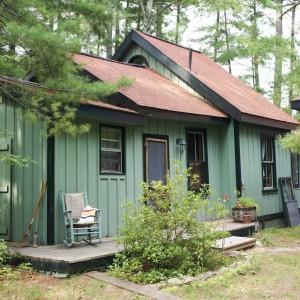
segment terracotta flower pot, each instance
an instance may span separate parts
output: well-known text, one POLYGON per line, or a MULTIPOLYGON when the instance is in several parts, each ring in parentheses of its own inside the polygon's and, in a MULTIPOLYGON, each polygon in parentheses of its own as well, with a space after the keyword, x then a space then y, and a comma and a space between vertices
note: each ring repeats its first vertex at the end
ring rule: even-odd
POLYGON ((238 207, 232 208, 232 215, 235 223, 236 222, 243 222, 243 216, 246 215, 250 215, 250 219, 252 223, 253 222, 256 221, 257 217, 256 207, 254 206, 252 207, 238 207))

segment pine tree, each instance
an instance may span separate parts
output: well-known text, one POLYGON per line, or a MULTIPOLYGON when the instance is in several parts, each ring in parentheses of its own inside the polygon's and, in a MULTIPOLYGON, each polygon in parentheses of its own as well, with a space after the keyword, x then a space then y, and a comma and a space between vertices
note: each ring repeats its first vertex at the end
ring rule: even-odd
POLYGON ((76 126, 76 110, 79 105, 90 99, 99 99, 116 92, 118 88, 129 84, 129 80, 122 79, 114 85, 97 82, 91 84, 87 78, 78 76, 81 68, 72 62, 72 53, 80 52, 82 45, 82 39, 74 27, 82 15, 78 8, 83 7, 85 1, 68 1, 60 0, 56 1, 20 0, 0 0, 0 37, 1 41, 0 56, 0 75, 9 77, 30 79, 39 83, 43 88, 37 86, 28 88, 20 83, 13 84, 1 84, 0 89, 1 93, 20 103, 23 108, 24 117, 32 121, 42 120, 48 128, 49 135, 59 134, 63 132, 74 135, 78 133, 86 132, 89 128, 88 124, 76 126))

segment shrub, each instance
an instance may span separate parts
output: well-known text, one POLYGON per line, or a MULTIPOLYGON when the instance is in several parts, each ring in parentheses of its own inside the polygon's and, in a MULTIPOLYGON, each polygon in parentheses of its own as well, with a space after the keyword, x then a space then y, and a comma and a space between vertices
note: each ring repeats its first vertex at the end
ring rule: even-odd
POLYGON ((225 260, 223 256, 214 252, 210 246, 217 239, 224 236, 224 232, 215 232, 212 223, 199 222, 199 216, 204 213, 212 213, 220 215, 225 215, 223 203, 210 204, 209 197, 211 197, 212 191, 209 186, 205 186, 198 194, 193 191, 187 191, 187 180, 190 175, 188 170, 181 171, 178 163, 175 167, 175 176, 171 180, 168 176, 165 186, 162 182, 152 182, 151 186, 143 182, 143 194, 139 196, 137 205, 129 201, 125 203, 124 226, 120 231, 118 242, 124 246, 124 251, 118 254, 110 270, 113 275, 142 283, 153 283, 168 278, 181 275, 191 275, 223 265, 225 260), (153 205, 144 205, 148 203, 153 205))
POLYGON ((0 268, 6 264, 10 259, 11 261, 12 256, 10 252, 9 253, 8 248, 5 241, 1 239, 0 240, 0 268))

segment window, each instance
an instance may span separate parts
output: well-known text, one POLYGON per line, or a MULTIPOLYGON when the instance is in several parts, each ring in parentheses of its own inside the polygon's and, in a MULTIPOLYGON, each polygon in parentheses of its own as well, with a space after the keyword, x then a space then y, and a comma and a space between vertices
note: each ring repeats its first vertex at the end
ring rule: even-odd
POLYGON ((293 187, 295 188, 299 188, 299 155, 297 154, 292 153, 291 156, 291 163, 292 175, 293 187))
POLYGON ((149 67, 149 64, 147 60, 144 56, 140 55, 137 55, 133 57, 129 60, 129 63, 140 65, 143 65, 149 67))
POLYGON ((198 176, 198 183, 193 184, 189 181, 189 190, 193 190, 197 191, 201 188, 203 184, 208 182, 207 161, 206 155, 205 136, 204 132, 192 131, 187 131, 187 147, 188 163, 188 167, 191 168, 191 173, 198 176))
POLYGON ((275 159, 274 142, 274 138, 269 136, 262 136, 261 138, 261 142, 262 164, 262 170, 263 186, 263 190, 269 190, 276 189, 277 185, 276 182, 276 170, 275 159))
POLYGON ((100 167, 101 173, 124 173, 124 153, 123 149, 124 131, 122 128, 109 127, 101 126, 101 138, 100 147, 101 151, 100 160, 100 167))

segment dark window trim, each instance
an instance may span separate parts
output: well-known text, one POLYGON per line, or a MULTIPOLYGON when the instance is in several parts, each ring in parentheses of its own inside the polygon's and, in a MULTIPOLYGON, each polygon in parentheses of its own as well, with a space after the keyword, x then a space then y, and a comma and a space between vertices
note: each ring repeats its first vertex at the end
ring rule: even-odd
POLYGON ((262 193, 263 195, 268 194, 277 194, 278 190, 278 188, 275 188, 271 189, 266 189, 264 190, 263 188, 262 193))
MULTIPOLYGON (((187 127, 186 130, 186 141, 187 139, 188 133, 201 133, 203 134, 204 144, 205 165, 205 175, 204 182, 205 184, 209 184, 209 173, 208 160, 208 156, 207 137, 207 129, 205 128, 199 128, 191 127, 187 127)), ((188 145, 187 143, 186 156, 187 168, 189 167, 188 150, 188 145)))
POLYGON ((261 164, 262 184, 262 194, 269 194, 276 193, 278 192, 277 183, 277 174, 276 157, 275 144, 275 140, 276 134, 274 133, 261 132, 260 137, 260 146, 261 160, 261 164), (271 188, 264 188, 263 177, 263 159, 261 150, 262 142, 263 138, 270 138, 272 139, 272 143, 273 167, 273 187, 271 188))
POLYGON ((300 160, 299 154, 296 154, 291 152, 291 175, 294 189, 295 188, 299 188, 300 187, 299 178, 300 180, 299 173, 299 158, 300 160), (293 156, 296 156, 297 158, 297 184, 295 184, 293 170, 294 170, 293 165, 293 156))
POLYGON ((55 226, 54 222, 55 218, 55 139, 53 136, 47 139, 47 245, 53 245, 55 242, 55 226))
POLYGON ((167 162, 168 172, 170 172, 170 152, 169 141, 169 137, 168 135, 150 134, 146 133, 148 134, 143 134, 143 163, 144 173, 143 171, 144 182, 147 182, 146 165, 146 153, 145 149, 146 143, 146 139, 157 139, 166 140, 167 142, 167 162))
POLYGON ((125 127, 118 126, 114 125, 106 124, 100 124, 99 129, 99 174, 102 175, 125 175, 126 173, 126 161, 125 163, 126 157, 126 152, 125 154, 126 146, 126 134, 125 127), (117 129, 121 130, 122 136, 122 146, 121 144, 122 150, 122 172, 105 172, 101 171, 101 131, 102 127, 109 128, 117 129))

